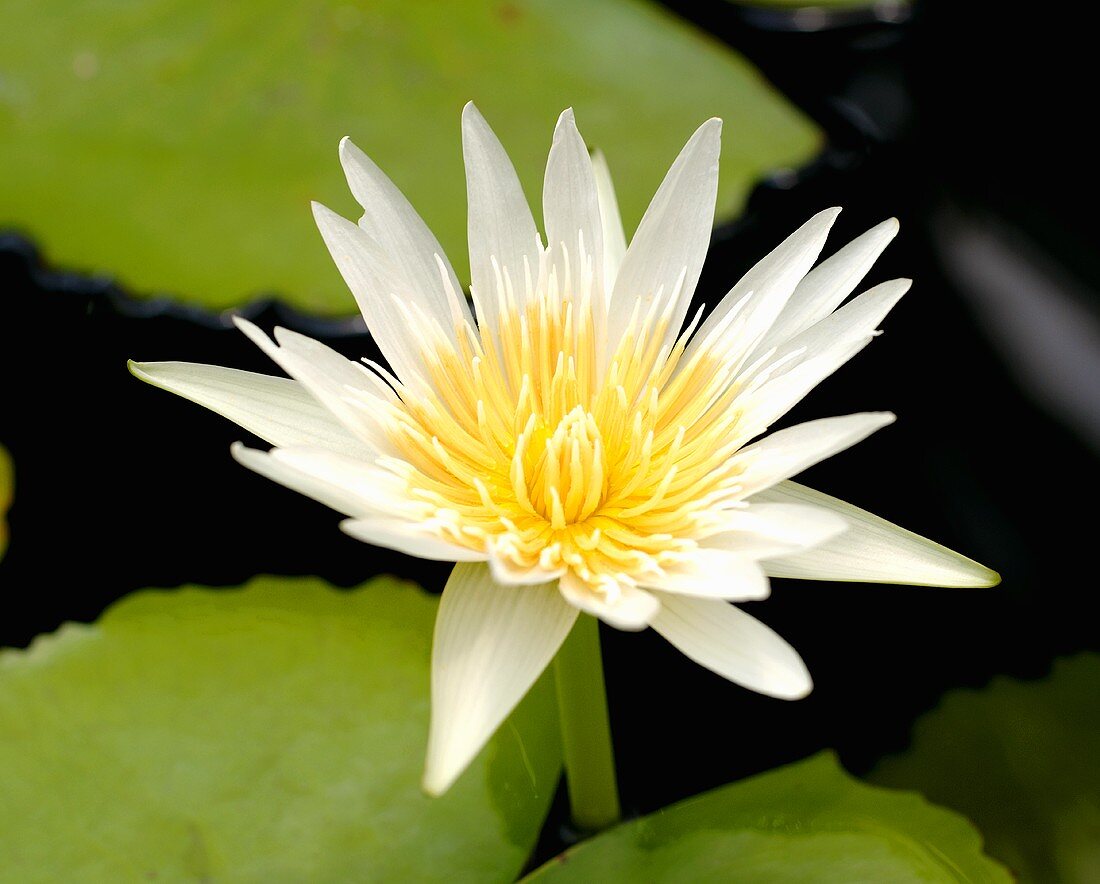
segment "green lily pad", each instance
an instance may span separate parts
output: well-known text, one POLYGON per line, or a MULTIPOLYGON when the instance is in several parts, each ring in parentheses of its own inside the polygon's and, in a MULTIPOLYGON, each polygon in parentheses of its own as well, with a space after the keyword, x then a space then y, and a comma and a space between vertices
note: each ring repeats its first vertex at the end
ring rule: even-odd
POLYGON ((955 808, 975 820, 987 837, 988 851, 1011 867, 1023 882, 1082 884, 1100 881, 1100 704, 1100 655, 1089 653, 1056 662, 1048 679, 1028 682, 999 677, 983 690, 960 690, 947 695, 939 707, 917 722, 910 751, 882 762, 871 777, 884 784, 920 789, 933 800, 955 808))
POLYGON ((728 126, 719 191, 720 216, 738 212, 751 185, 769 170, 805 163, 819 148, 820 133, 741 57, 655 4, 633 0, 518 0, 440 5, 388 0, 364 4, 333 0, 273 7, 261 1, 169 0, 107 5, 89 0, 0 1, 0 226, 14 225, 41 239, 49 259, 63 266, 107 271, 138 292, 167 291, 213 309, 235 306, 264 291, 277 291, 303 309, 349 315, 355 309, 314 228, 307 201, 314 198, 357 218, 337 160, 337 140, 349 134, 403 189, 431 225, 464 281, 467 276, 465 198, 459 131, 461 106, 473 98, 503 139, 536 206, 553 125, 560 110, 572 104, 586 137, 609 157, 627 224, 636 223, 674 156, 696 126, 712 115, 724 116, 728 126))
POLYGON ((4 448, 0 445, 0 557, 2 557, 7 548, 8 538, 8 527, 5 517, 13 499, 14 472, 10 456, 4 448))
POLYGON ((437 601, 410 584, 380 578, 352 592, 337 591, 314 579, 258 578, 240 590, 142 591, 116 604, 93 626, 71 624, 22 651, 0 652, 0 877, 13 881, 513 881, 533 846, 558 780, 560 757, 552 684, 538 684, 455 788, 439 799, 426 798, 418 788, 427 737, 429 648, 437 601))
POLYGON ((745 882, 749 884, 887 882, 1007 882, 1012 879, 1002 867, 982 854, 980 835, 967 821, 947 810, 930 805, 921 796, 870 787, 850 777, 829 752, 713 791, 619 826, 573 848, 528 876, 530 882, 644 881, 649 882, 745 882))

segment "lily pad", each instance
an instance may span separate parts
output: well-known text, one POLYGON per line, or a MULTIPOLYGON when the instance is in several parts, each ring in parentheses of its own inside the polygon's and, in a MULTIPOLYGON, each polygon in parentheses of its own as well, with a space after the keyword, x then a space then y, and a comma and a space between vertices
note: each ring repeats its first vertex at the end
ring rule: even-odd
POLYGON ((466 279, 465 190, 459 135, 460 107, 474 98, 512 153, 530 198, 538 196, 555 118, 572 104, 587 138, 607 153, 627 224, 636 223, 671 160, 695 127, 710 115, 724 116, 728 124, 719 191, 720 216, 738 212, 751 185, 769 170, 803 164, 821 142, 818 129, 774 91, 745 59, 657 5, 637 0, 507 0, 497 3, 420 4, 394 0, 360 4, 337 0, 273 7, 261 1, 165 0, 104 6, 92 0, 0 1, 0 226, 13 225, 43 240, 49 260, 66 267, 107 271, 138 292, 168 291, 213 309, 235 306, 264 291, 277 291, 305 310, 349 315, 354 307, 313 226, 307 201, 317 198, 350 216, 356 214, 335 156, 339 138, 350 134, 404 190, 438 236, 462 279, 466 279))
POLYGON ((703 794, 648 816, 619 826, 573 848, 529 876, 529 882, 645 881, 650 882, 805 882, 845 884, 852 882, 1010 882, 1007 871, 982 854, 980 835, 966 820, 915 795, 870 787, 848 776, 831 754, 824 754, 703 794))
POLYGON ((1031 682, 998 677, 985 690, 960 690, 947 695, 939 707, 917 722, 910 751, 882 762, 872 776, 878 783, 920 789, 932 799, 961 811, 977 823, 987 838, 988 850, 1014 870, 1022 881, 1056 884, 1083 884, 1100 881, 1100 702, 1100 655, 1089 653, 1056 662, 1048 678, 1031 682))
POLYGON ((313 579, 258 578, 240 590, 142 591, 113 606, 94 626, 71 624, 22 651, 0 652, 0 850, 5 881, 512 881, 529 855, 556 786, 561 763, 551 684, 539 684, 455 787, 441 799, 428 799, 418 788, 427 735, 429 647, 437 600, 409 584, 383 578, 344 593, 313 579))

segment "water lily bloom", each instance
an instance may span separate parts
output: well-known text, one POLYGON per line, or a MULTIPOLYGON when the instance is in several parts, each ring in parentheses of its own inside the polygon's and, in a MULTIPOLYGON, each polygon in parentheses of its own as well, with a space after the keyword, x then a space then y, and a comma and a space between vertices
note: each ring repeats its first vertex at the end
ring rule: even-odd
POLYGON ((388 365, 352 362, 317 341, 277 328, 272 339, 242 318, 236 323, 291 379, 183 362, 132 365, 135 375, 222 414, 273 446, 268 452, 236 444, 232 453, 244 465, 346 515, 340 527, 354 538, 424 558, 457 563, 441 597, 433 649, 431 725, 424 786, 441 793, 455 780, 551 661, 581 611, 628 631, 652 627, 691 659, 741 685, 776 697, 799 698, 810 690, 811 680, 798 654, 769 628, 731 603, 767 598, 770 576, 956 586, 991 586, 997 575, 970 560, 849 504, 787 481, 802 470, 858 442, 894 419, 888 412, 825 418, 766 433, 795 403, 871 341, 881 320, 909 288, 909 280, 883 282, 844 303, 898 229, 893 219, 877 225, 814 267, 838 209, 814 215, 744 276, 705 318, 688 312, 709 244, 717 187, 721 121, 705 121, 676 158, 627 247, 607 167, 587 151, 570 110, 560 116, 552 139, 543 188, 544 245, 511 162, 480 113, 469 104, 461 122, 468 191, 472 313, 459 280, 433 235, 391 181, 348 139, 339 154, 351 189, 365 213, 357 224, 315 204, 316 223, 388 365))

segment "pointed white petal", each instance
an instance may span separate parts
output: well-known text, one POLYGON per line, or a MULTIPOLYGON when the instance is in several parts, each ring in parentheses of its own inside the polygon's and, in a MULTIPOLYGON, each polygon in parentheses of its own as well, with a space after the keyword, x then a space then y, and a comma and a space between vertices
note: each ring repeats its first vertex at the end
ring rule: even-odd
POLYGON ((374 517, 365 519, 349 519, 341 522, 340 526, 343 531, 354 538, 373 545, 389 548, 419 558, 440 561, 463 562, 478 562, 487 560, 486 553, 453 543, 426 528, 424 524, 389 518, 374 517))
POLYGON ((781 344, 831 314, 852 292, 899 230, 898 220, 891 218, 862 234, 809 272, 796 288, 783 311, 757 349, 762 352, 773 346, 781 344))
POLYGON ((576 126, 572 109, 568 109, 559 116, 545 172, 543 195, 543 213, 551 259, 561 278, 567 259, 575 282, 581 270, 578 264, 582 244, 596 271, 596 291, 599 307, 603 306, 602 269, 602 225, 595 176, 587 148, 576 126))
POLYGON ((446 791, 460 775, 549 664, 576 620, 577 610, 564 603, 553 584, 523 587, 500 587, 493 582, 485 564, 457 564, 444 590, 436 621, 432 654, 431 695, 431 722, 423 789, 434 796, 446 791))
POLYGON ((633 631, 644 629, 649 624, 660 604, 652 593, 629 585, 619 585, 604 595, 599 594, 570 572, 566 572, 559 581, 561 594, 570 605, 598 617, 616 628, 633 631))
POLYGON ((352 362, 320 342, 281 328, 274 331, 281 346, 277 346, 257 327, 241 317, 234 317, 234 324, 285 371, 298 381, 355 436, 367 446, 372 456, 392 452, 393 447, 381 424, 388 405, 397 400, 393 390, 365 366, 352 362))
POLYGON ((863 349, 877 334, 876 327, 910 287, 911 280, 897 279, 874 287, 780 346, 771 358, 754 371, 739 378, 748 390, 738 398, 737 405, 744 414, 739 433, 746 441, 763 432, 823 381, 863 349))
POLYGON ((681 563, 669 568, 664 575, 642 581, 646 587, 664 592, 737 601, 761 600, 768 597, 770 590, 768 580, 758 564, 750 557, 724 549, 703 547, 694 551, 681 563))
POLYGON ((754 691, 783 699, 799 699, 811 691, 812 681, 803 661, 792 647, 763 623, 724 601, 663 594, 660 609, 652 624, 653 628, 692 660, 726 678, 754 691))
POLYGON ((374 340, 397 376, 406 384, 422 379, 421 339, 430 332, 445 336, 452 320, 447 317, 447 327, 431 322, 439 317, 410 313, 416 302, 409 300, 403 281, 378 243, 358 226, 318 203, 313 203, 315 222, 332 257, 354 297, 374 340), (412 327, 420 330, 419 336, 412 333, 412 327))
POLYGON ((455 318, 473 322, 460 284, 438 241, 399 189, 349 138, 340 141, 340 157, 350 189, 365 211, 358 224, 390 259, 396 276, 405 282, 403 295, 416 303, 428 315, 436 317, 444 330, 451 332, 455 318))
POLYGON ((415 518, 424 516, 423 506, 404 498, 404 486, 397 478, 367 462, 320 449, 306 448, 277 448, 267 452, 249 448, 236 442, 231 449, 234 458, 245 467, 351 517, 401 516, 415 518))
POLYGON ((604 290, 607 297, 613 291, 614 283, 627 248, 625 233, 610 171, 603 153, 597 150, 592 154, 592 164, 596 181, 603 237, 604 271, 604 290))
POLYGON ((689 359, 700 348, 727 364, 734 365, 746 360, 783 310, 796 287, 816 261, 840 209, 835 207, 816 214, 747 272, 719 303, 699 328, 685 352, 685 359, 689 359), (731 313, 736 310, 736 317, 731 319, 731 313))
POLYGON ((769 503, 757 503, 755 497, 753 502, 743 509, 732 510, 725 514, 726 530, 705 540, 705 546, 731 551, 755 560, 765 559, 800 551, 816 546, 835 537, 847 529, 847 521, 837 514, 824 508, 797 504, 769 503))
POLYGON ((710 241, 717 189, 721 120, 711 119, 704 123, 693 135, 672 165, 643 217, 623 259, 611 296, 608 321, 608 353, 614 352, 622 338, 638 303, 648 306, 654 299, 658 299, 657 315, 669 319, 666 342, 678 335, 701 272, 710 241))
POLYGON ((739 481, 742 496, 747 497, 790 477, 825 459, 858 443, 875 431, 895 421, 895 416, 887 412, 876 412, 821 419, 808 422, 776 432, 738 452, 732 459, 744 469, 739 481))
POLYGON ((872 340, 881 322, 911 286, 910 279, 895 279, 878 285, 861 294, 835 312, 820 320, 779 346, 769 361, 769 365, 782 364, 775 377, 791 370, 811 358, 824 357, 838 367, 848 358, 872 340))
POLYGON ((503 147, 474 104, 470 101, 463 110, 462 120, 463 151, 466 171, 468 204, 468 237, 473 294, 479 323, 495 331, 498 312, 496 272, 492 264, 495 258, 502 273, 507 272, 518 296, 523 297, 525 265, 533 276, 538 274, 541 247, 535 223, 515 170, 503 147))
POLYGON ((964 556, 848 503, 792 482, 784 482, 755 496, 752 502, 761 501, 808 504, 832 510, 848 522, 848 530, 812 549, 764 562, 764 568, 771 576, 823 580, 873 582, 952 587, 990 587, 1001 581, 995 572, 964 556))
POLYGON ((354 436, 297 381, 211 365, 178 362, 144 363, 129 362, 130 370, 138 378, 203 406, 229 419, 273 445, 282 446, 317 446, 354 457, 371 457, 372 449, 354 436))
POLYGON ((846 341, 814 356, 795 361, 794 366, 783 366, 785 370, 777 371, 763 383, 750 385, 750 389, 737 398, 736 404, 743 416, 737 427, 737 439, 746 442, 764 432, 819 384, 862 349, 872 338, 868 337, 853 343, 846 341))

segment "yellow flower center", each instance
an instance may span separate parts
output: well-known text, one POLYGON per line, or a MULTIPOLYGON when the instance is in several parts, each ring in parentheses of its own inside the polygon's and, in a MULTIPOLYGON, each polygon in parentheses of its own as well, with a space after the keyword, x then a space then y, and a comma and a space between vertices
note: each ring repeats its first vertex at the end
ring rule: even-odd
MULTIPOLYGON (((391 437, 402 458, 382 462, 406 480, 410 497, 430 505, 436 530, 453 542, 491 554, 515 574, 555 574, 567 569, 593 588, 633 582, 680 560, 716 523, 709 507, 714 497, 736 484, 736 470, 729 462, 737 413, 731 406, 737 391, 715 360, 698 355, 680 364, 686 338, 670 339, 666 320, 642 302, 616 351, 609 358, 604 351, 603 311, 593 311, 591 273, 577 286, 563 285, 544 266, 519 307, 507 274, 501 276, 495 317, 480 309, 480 329, 456 320, 453 337, 434 327, 423 352, 427 384, 399 388, 400 402, 389 424, 391 437)), ((422 315, 408 317, 419 328, 431 327, 422 315)))

